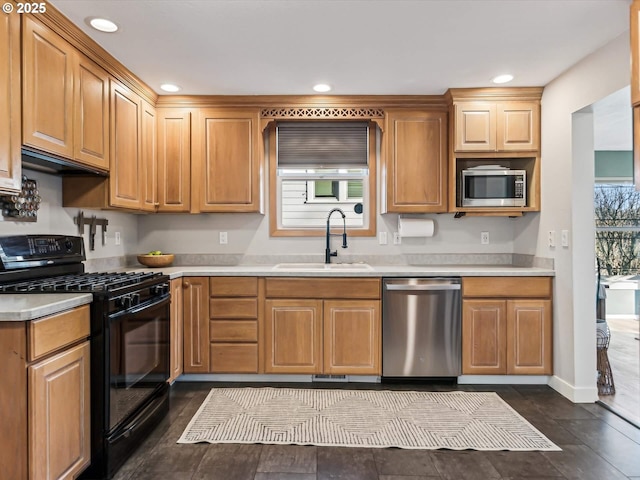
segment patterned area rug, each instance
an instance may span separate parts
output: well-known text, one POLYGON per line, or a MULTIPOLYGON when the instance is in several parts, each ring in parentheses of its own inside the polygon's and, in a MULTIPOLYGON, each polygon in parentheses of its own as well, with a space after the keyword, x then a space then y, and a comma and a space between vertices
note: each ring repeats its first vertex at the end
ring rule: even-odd
POLYGON ((495 393, 388 391, 271 388, 213 388, 177 443, 249 443, 363 447, 379 448, 396 447, 408 449, 497 450, 526 451, 557 451, 561 450, 518 414, 495 393))

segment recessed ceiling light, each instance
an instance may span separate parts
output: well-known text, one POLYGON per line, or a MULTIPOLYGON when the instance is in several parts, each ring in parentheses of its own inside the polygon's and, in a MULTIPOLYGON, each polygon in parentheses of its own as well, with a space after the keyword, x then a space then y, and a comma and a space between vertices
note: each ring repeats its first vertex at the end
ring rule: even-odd
POLYGON ((101 18, 89 18, 88 21, 89 25, 95 29, 101 31, 101 32, 112 33, 117 31, 119 27, 113 22, 107 19, 101 18))
POLYGON ((513 80, 513 75, 509 74, 503 74, 497 76, 492 79, 492 82, 496 84, 500 84, 507 83, 513 80))
POLYGON ((321 93, 323 93, 331 91, 332 87, 330 85, 326 84, 316 84, 313 88, 314 91, 321 93))
POLYGON ((173 93, 177 92, 181 90, 181 87, 173 84, 166 83, 161 85, 160 88, 164 91, 168 92, 173 93))

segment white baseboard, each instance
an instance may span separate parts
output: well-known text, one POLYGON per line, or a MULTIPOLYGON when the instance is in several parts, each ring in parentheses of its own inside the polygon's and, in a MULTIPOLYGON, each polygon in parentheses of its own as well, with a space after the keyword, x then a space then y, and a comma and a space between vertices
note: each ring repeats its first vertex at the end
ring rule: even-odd
POLYGON ((522 385, 548 385, 550 377, 545 375, 463 375, 458 378, 458 384, 463 384, 470 385, 475 384, 484 385, 488 384, 505 385, 511 384, 522 385))
POLYGON ((575 387, 564 380, 556 376, 552 376, 549 380, 549 386, 574 403, 595 403, 598 399, 597 386, 589 387, 575 387))

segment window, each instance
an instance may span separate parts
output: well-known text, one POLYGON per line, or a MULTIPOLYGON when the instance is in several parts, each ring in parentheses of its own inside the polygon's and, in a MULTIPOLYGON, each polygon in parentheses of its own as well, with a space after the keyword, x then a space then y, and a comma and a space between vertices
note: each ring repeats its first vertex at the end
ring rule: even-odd
MULTIPOLYGON (((339 208, 344 211, 349 235, 375 236, 375 185, 377 128, 366 123, 356 122, 365 131, 363 151, 361 138, 359 147, 355 148, 353 142, 349 143, 349 155, 341 156, 341 143, 344 139, 335 140, 324 137, 314 144, 333 147, 333 151, 329 154, 315 150, 313 145, 309 148, 301 147, 299 137, 295 138, 297 151, 292 155, 288 151, 284 162, 277 155, 283 146, 278 141, 276 128, 272 126, 269 133, 270 197, 270 223, 272 236, 319 236, 325 234, 327 215, 332 208, 339 208), (355 211, 358 205, 362 205, 362 214, 355 211)), ((323 123, 334 126, 333 121, 323 123)), ((302 128, 312 128, 305 124, 302 128)), ((316 136, 318 132, 308 132, 316 136)))

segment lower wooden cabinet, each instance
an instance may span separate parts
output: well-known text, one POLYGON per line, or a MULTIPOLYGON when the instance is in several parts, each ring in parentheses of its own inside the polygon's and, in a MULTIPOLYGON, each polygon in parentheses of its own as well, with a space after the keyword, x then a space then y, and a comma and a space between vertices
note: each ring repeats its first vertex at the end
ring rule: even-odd
POLYGON ((177 377, 181 375, 183 370, 183 289, 182 278, 171 280, 171 299, 170 322, 170 372, 169 383, 173 383, 177 377))
POLYGON ((267 279, 266 296, 289 296, 303 298, 268 298, 265 302, 265 373, 329 374, 338 375, 381 375, 381 343, 380 292, 379 279, 359 279, 358 288, 354 288, 353 279, 267 279), (364 298, 347 298, 360 296, 364 298))
POLYGON ((209 333, 210 373, 259 373, 259 279, 255 277, 210 277, 209 319, 209 333))
POLYGON ((552 323, 551 278, 541 277, 528 279, 523 277, 510 279, 506 278, 493 279, 487 278, 463 279, 464 297, 463 301, 462 358, 462 374, 500 375, 509 374, 518 375, 528 374, 537 375, 552 375, 552 323))
POLYGON ((28 411, 29 425, 29 479, 72 479, 90 463, 90 348, 88 340, 59 354, 30 366, 28 372, 29 407, 28 411))
POLYGON ((184 333, 183 343, 184 347, 183 358, 183 373, 209 373, 209 277, 184 277, 182 281, 183 293, 183 311, 184 333))
POLYGON ((184 277, 182 283, 184 335, 183 341, 184 373, 260 373, 260 327, 258 291, 259 281, 257 277, 184 277))
POLYGON ((317 374, 322 373, 322 312, 323 304, 322 300, 283 299, 266 300, 265 307, 266 316, 265 327, 265 372, 270 373, 292 373, 317 374))
POLYGON ((3 381, 0 387, 0 463, 2 470, 0 477, 10 479, 46 480, 76 478, 90 463, 90 345, 88 340, 90 329, 89 306, 83 306, 74 309, 28 322, 0 322, 0 362, 3 366, 3 381))

